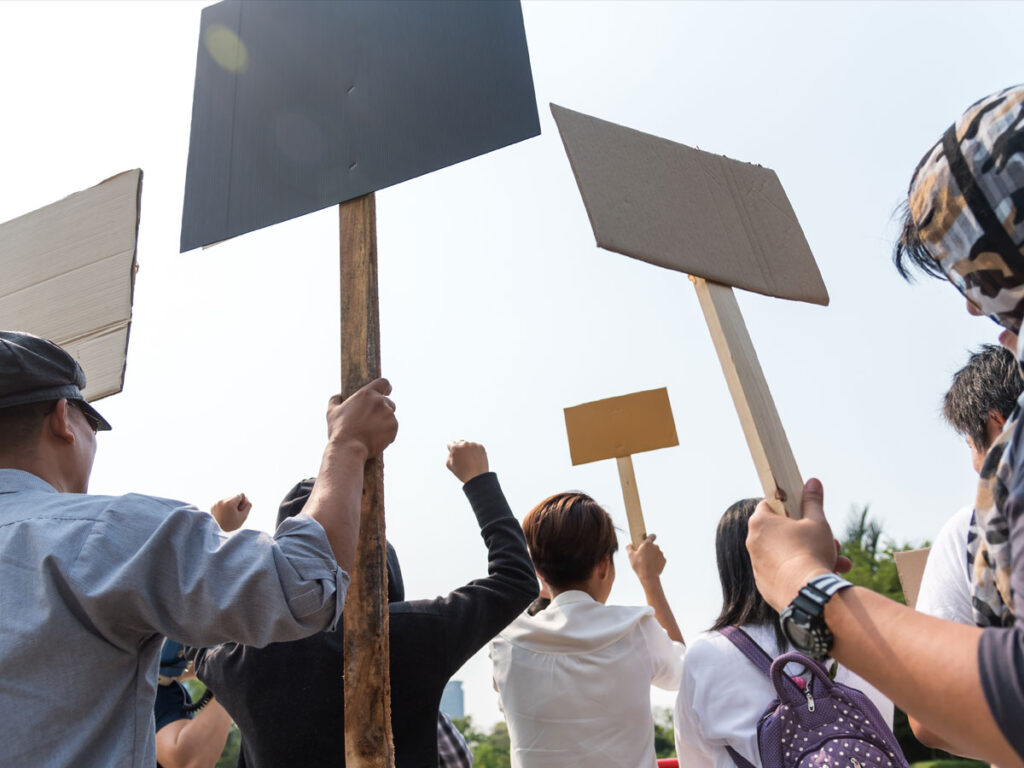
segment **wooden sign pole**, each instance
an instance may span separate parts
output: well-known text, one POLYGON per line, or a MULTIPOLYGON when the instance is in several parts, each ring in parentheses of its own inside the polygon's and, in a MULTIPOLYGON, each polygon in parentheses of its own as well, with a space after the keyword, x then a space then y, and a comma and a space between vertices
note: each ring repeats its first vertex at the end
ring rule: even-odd
MULTIPOLYGON (((358 548, 344 610, 345 751, 347 768, 394 768, 394 749, 391 729, 387 584, 382 458, 376 456, 365 464, 358 548)), ((341 284, 341 367, 342 393, 345 398, 381 374, 375 214, 375 199, 373 193, 339 205, 341 284)))
POLYGON ((691 276, 724 373, 766 498, 776 512, 799 520, 803 482, 732 288, 697 277, 691 276))
POLYGON ((616 458, 625 507, 632 543, 634 548, 638 547, 647 534, 642 512, 631 456, 616 458))

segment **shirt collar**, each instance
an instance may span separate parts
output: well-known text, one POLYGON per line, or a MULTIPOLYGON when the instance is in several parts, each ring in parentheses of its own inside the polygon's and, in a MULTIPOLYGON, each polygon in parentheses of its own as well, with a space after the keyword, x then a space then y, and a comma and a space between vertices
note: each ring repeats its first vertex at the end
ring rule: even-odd
POLYGON ((554 597, 551 601, 555 604, 561 606, 578 603, 587 602, 597 603, 597 601, 587 593, 581 590, 567 590, 554 597))
POLYGON ((33 491, 57 493, 57 490, 43 479, 29 472, 16 469, 6 469, 0 468, 0 494, 4 494, 27 491, 33 491))

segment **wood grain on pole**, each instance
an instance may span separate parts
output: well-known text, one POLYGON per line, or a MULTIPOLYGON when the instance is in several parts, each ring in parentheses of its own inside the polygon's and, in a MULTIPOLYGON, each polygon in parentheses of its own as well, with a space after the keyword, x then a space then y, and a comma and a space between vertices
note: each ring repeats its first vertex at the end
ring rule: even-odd
MULTIPOLYGON (((382 459, 378 457, 368 460, 364 472, 362 506, 357 554, 344 608, 345 755, 347 768, 394 768, 390 700, 387 583, 382 459)), ((375 214, 375 201, 373 193, 339 205, 341 276, 341 393, 346 397, 381 374, 375 214)))
POLYGON ((647 535, 640 502, 631 456, 616 458, 619 473, 623 496, 632 543, 635 549, 647 535))
POLYGON ((691 276, 743 429, 766 498, 775 512, 799 519, 803 483, 790 446, 741 313, 732 288, 691 276))

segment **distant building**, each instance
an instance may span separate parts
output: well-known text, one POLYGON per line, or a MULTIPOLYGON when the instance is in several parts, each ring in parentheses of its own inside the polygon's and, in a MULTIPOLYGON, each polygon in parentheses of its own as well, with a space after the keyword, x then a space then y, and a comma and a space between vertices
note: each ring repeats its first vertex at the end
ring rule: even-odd
POLYGON ((442 694, 440 705, 440 710, 451 718, 460 718, 464 716, 464 696, 461 681, 454 680, 450 680, 446 685, 442 694))

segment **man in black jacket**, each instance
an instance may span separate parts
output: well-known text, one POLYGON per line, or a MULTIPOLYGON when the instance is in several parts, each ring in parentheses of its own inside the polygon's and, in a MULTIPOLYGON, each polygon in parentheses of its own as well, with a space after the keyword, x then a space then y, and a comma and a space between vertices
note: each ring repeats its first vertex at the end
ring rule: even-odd
MULTIPOLYGON (((468 583, 444 597, 428 600, 389 602, 391 705, 396 765, 400 768, 437 768, 437 715, 442 690, 452 674, 531 603, 539 588, 520 525, 513 516, 494 473, 490 472, 483 445, 461 441, 449 445, 448 468, 462 481, 488 550, 488 576, 468 583)), ((198 652, 196 674, 215 694, 236 722, 243 738, 239 767, 270 768, 300 764, 307 768, 344 766, 343 629, 339 628, 300 641, 272 644, 262 649, 228 644, 198 652)), ((284 517, 298 513, 310 491, 299 485, 281 506, 284 517)), ((395 571, 400 589, 401 580, 393 550, 389 549, 389 583, 395 571)), ((389 598, 400 597, 389 585, 389 598)))

